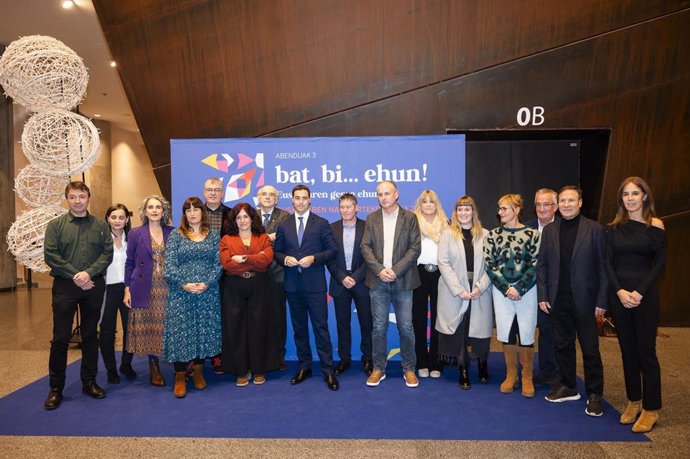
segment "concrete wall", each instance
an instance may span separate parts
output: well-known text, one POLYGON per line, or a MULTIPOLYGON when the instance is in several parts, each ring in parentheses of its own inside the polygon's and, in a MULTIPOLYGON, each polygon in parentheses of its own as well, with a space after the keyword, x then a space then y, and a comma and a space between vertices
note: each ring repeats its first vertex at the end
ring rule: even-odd
POLYGON ((141 226, 138 209, 141 202, 146 196, 153 194, 162 194, 153 171, 150 160, 139 134, 123 130, 113 125, 111 131, 111 170, 112 202, 125 204, 133 214, 132 227, 141 226))

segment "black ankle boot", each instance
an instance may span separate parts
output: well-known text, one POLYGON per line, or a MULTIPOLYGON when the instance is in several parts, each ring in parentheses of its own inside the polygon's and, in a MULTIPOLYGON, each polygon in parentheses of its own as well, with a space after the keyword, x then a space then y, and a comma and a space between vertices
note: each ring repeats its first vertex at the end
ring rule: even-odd
POLYGON ((479 379, 480 383, 487 383, 489 379, 488 370, 488 362, 479 360, 478 362, 479 374, 479 379))
POLYGON ((466 366, 460 366, 459 369, 459 384, 458 384, 461 389, 466 390, 470 389, 471 387, 468 371, 468 367, 466 366))

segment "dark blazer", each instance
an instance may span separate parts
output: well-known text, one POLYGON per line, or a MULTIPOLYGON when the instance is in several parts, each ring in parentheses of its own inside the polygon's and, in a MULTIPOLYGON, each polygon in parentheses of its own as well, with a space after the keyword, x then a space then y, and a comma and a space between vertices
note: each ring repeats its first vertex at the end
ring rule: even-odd
POLYGON ((338 250, 330 225, 327 220, 310 212, 305 228, 301 247, 297 241, 296 218, 294 214, 282 221, 278 226, 274 243, 274 258, 284 269, 285 292, 294 292, 298 290, 300 285, 304 285, 309 292, 326 292, 325 267, 326 263, 335 258, 338 250), (297 266, 293 267, 285 266, 284 261, 287 256, 294 256, 297 260, 312 254, 315 258, 314 262, 310 267, 299 270, 297 266), (299 275, 303 282, 299 283, 299 275))
MULTIPOLYGON (((523 223, 527 226, 534 229, 538 229, 539 227, 539 223, 537 218, 533 218, 523 223)), ((554 222, 561 218, 557 213, 554 218, 554 222)))
MULTIPOLYGON (((607 297, 608 281, 605 270, 605 231, 602 225, 581 215, 570 265, 572 294, 576 306, 580 312, 585 313, 594 312, 595 307, 607 308, 607 297)), ((560 270, 560 229, 561 219, 556 219, 553 223, 546 226, 543 231, 537 266, 537 290, 539 302, 548 301, 553 306, 555 302, 558 286, 560 270)))
MULTIPOLYGON (((130 288, 131 300, 131 304, 133 308, 148 308, 150 304, 153 268, 152 247, 150 234, 148 225, 144 225, 133 229, 128 233, 127 240, 127 258, 125 264, 125 277, 124 282, 126 286, 130 288)), ((164 240, 166 244, 173 227, 170 226, 162 226, 164 240)))
MULTIPOLYGON (((289 217, 290 213, 282 209, 274 207, 265 233, 275 233, 280 223, 289 217)), ((269 267, 268 271, 272 281, 278 283, 284 282, 284 272, 283 267, 274 260, 269 267)), ((257 211, 262 221, 263 221, 263 215, 260 207, 257 207, 257 211)))
MULTIPOLYGON (((421 237, 417 219, 415 214, 400 207, 395 229, 393 252, 393 270, 397 276, 395 283, 397 288, 404 290, 412 290, 420 285, 419 271, 415 267, 421 251, 421 237)), ((363 257, 368 267, 366 278, 366 285, 370 288, 375 288, 379 281, 378 274, 384 269, 383 262, 383 211, 380 209, 367 217, 364 234, 360 248, 363 257)))
MULTIPOLYGON (((327 264, 331 276, 329 284, 329 292, 332 297, 344 293, 347 289, 342 284, 343 279, 348 276, 346 269, 346 265, 343 241, 343 220, 341 219, 331 224, 331 226, 338 249, 338 256, 327 264)), ((352 272, 349 276, 356 280, 356 285, 352 288, 355 290, 366 290, 365 280, 367 270, 368 270, 360 251, 360 246, 365 226, 365 221, 357 217, 356 222, 354 246, 351 266, 352 272)))

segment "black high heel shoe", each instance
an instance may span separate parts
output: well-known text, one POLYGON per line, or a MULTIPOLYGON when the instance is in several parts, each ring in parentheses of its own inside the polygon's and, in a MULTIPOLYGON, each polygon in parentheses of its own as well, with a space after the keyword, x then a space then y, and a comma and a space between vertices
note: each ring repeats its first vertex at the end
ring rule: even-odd
POLYGON ((470 380, 467 366, 460 366, 459 369, 459 387, 464 390, 467 390, 471 388, 470 380))
POLYGON ((489 379, 488 368, 488 362, 479 360, 478 362, 479 374, 479 379, 480 383, 487 383, 489 379))

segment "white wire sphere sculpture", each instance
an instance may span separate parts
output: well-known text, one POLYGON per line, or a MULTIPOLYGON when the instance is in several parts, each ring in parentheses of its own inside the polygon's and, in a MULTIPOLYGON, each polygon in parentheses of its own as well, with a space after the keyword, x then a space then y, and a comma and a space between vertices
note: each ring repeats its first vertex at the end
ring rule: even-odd
POLYGON ((29 111, 36 112, 50 108, 73 109, 85 98, 89 78, 87 69, 82 60, 73 50, 57 39, 48 36, 32 35, 15 40, 8 46, 0 59, 0 83, 3 87, 7 96, 13 97, 14 101, 26 107, 29 111))
POLYGON ((57 176, 49 175, 41 169, 31 164, 20 170, 15 180, 15 191, 20 198, 28 205, 33 207, 48 206, 59 206, 64 199, 64 189, 70 181, 70 176, 57 176))
POLYGON ((67 213, 67 209, 57 206, 45 206, 32 209, 23 213, 12 225, 8 231, 6 239, 8 246, 8 250, 15 256, 16 260, 34 271, 45 272, 49 270, 44 260, 44 238, 47 225, 51 220, 67 213))
POLYGON ((99 157, 101 148, 98 130, 88 118, 65 110, 51 109, 34 115, 26 122, 22 135, 22 148, 24 153, 33 165, 54 176, 69 176, 78 174, 90 168, 99 157))

